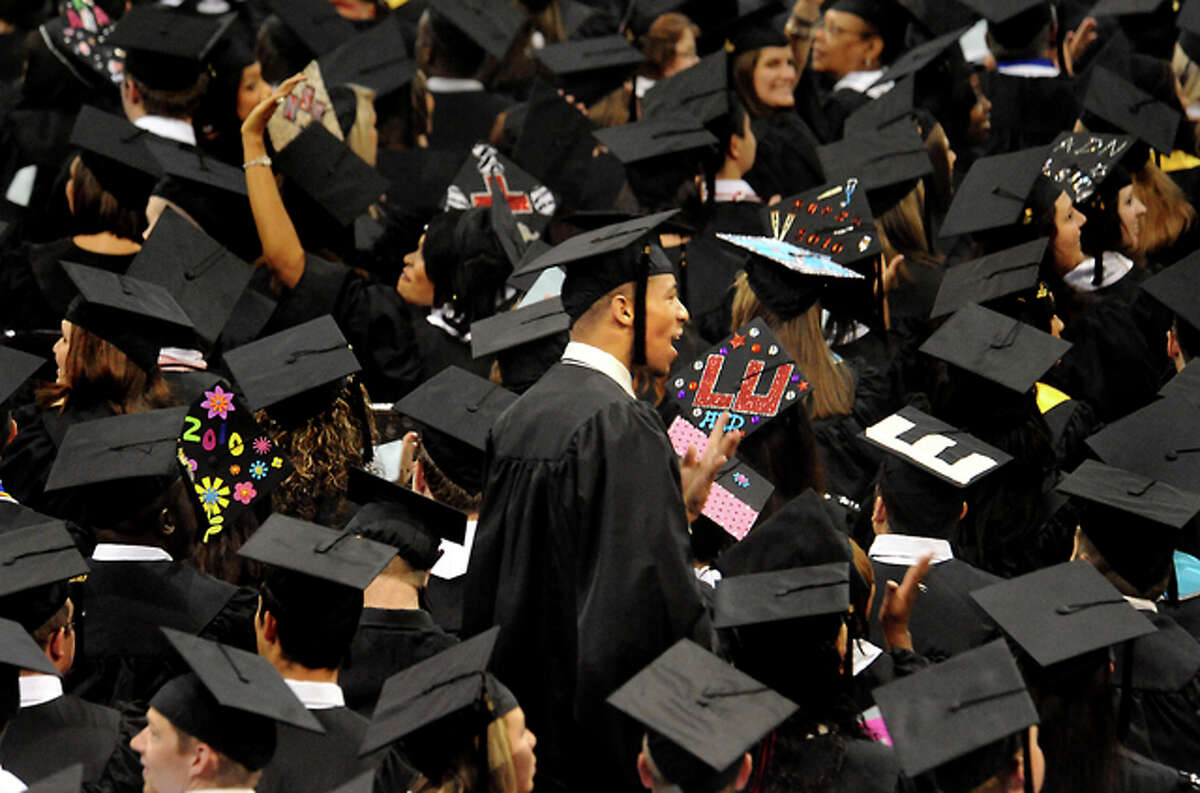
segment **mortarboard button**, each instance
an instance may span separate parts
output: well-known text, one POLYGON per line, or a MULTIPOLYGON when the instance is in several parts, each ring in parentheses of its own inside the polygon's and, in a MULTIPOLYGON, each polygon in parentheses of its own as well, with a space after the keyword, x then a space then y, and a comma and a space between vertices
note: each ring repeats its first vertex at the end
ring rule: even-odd
POLYGON ((297 185, 343 227, 348 226, 387 190, 389 184, 375 169, 363 160, 346 144, 338 139, 321 124, 311 122, 274 158, 279 170, 297 185))
POLYGON ((865 439, 940 479, 962 489, 971 485, 1012 459, 1010 455, 983 442, 971 435, 922 412, 911 406, 906 406, 890 416, 866 428, 863 435, 865 439))
POLYGON ((1194 489, 1200 480, 1200 427, 1195 418, 1195 406, 1184 398, 1168 397, 1156 401, 1121 418, 1086 439, 1087 446, 1106 464, 1187 490, 1194 489))
POLYGON ((394 411, 408 416, 481 452, 485 451, 488 432, 496 419, 516 400, 516 396, 502 387, 460 368, 451 366, 438 373, 394 405, 394 411))
POLYGON ((1043 146, 983 158, 975 162, 964 178, 950 206, 939 230, 939 237, 944 238, 1011 225, 1019 221, 1031 190, 1047 157, 1049 147, 1043 146))
POLYGON ((13 667, 58 676, 58 671, 22 625, 11 620, 0 618, 0 663, 13 667))
POLYGON ((944 275, 930 317, 935 318, 954 312, 971 302, 981 304, 1036 287, 1041 262, 1048 242, 1048 238, 1042 238, 947 268, 944 275))
POLYGON ((295 518, 276 513, 271 515, 240 549, 239 555, 249 559, 360 590, 364 590, 395 555, 395 549, 375 541, 356 536, 351 530, 339 531, 295 518))
POLYGON ((332 5, 324 0, 268 0, 271 9, 301 40, 309 49, 314 57, 324 55, 355 37, 355 27, 339 15, 332 5))
POLYGON ((1063 479, 1056 488, 1059 492, 1143 518, 1155 524, 1171 529, 1180 529, 1200 511, 1200 495, 1175 488, 1168 484, 1140 474, 1124 470, 1092 460, 1085 460, 1073 473, 1063 479))
POLYGON ((717 589, 713 618, 714 628, 728 628, 846 612, 849 607, 850 580, 848 562, 832 562, 824 564, 724 577, 717 589))

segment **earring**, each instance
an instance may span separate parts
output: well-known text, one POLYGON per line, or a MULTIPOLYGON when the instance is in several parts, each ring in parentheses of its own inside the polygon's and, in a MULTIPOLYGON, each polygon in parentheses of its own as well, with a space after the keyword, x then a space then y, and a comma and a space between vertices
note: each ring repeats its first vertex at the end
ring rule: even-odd
POLYGON ((176 528, 170 516, 170 514, 167 508, 164 507, 160 515, 161 533, 165 536, 173 534, 176 528))

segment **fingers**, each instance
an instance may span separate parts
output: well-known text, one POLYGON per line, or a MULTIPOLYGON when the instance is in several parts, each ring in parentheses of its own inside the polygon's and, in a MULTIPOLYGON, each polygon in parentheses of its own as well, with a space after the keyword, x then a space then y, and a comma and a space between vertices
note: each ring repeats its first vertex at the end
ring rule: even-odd
POLYGON ((913 590, 917 589, 932 564, 932 554, 926 554, 915 564, 909 567, 900 586, 905 597, 911 597, 913 590))
POLYGON ((709 436, 709 441, 710 445, 714 442, 720 441, 724 434, 724 430, 729 418, 729 413, 724 410, 720 416, 714 424, 709 436))
POLYGON ((878 614, 878 618, 882 622, 886 619, 891 610, 891 608, 895 595, 898 590, 899 586, 894 580, 888 580, 885 584, 884 592, 878 614))
POLYGON ((693 446, 689 446, 686 451, 681 463, 683 468, 687 469, 695 467, 697 463, 697 457, 696 448, 693 446))

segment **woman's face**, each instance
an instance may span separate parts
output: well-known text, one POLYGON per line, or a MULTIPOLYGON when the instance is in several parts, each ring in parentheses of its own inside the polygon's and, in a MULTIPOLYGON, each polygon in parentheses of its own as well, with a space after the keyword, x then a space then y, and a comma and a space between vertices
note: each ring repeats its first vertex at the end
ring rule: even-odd
POLYGON ((865 21, 856 14, 828 9, 819 22, 815 35, 812 51, 812 67, 814 71, 826 73, 837 79, 865 68, 880 68, 878 53, 882 48, 882 42, 878 35, 870 31, 865 21))
POLYGON ((61 321, 61 335, 59 340, 54 344, 53 349, 57 370, 57 374, 56 379, 58 383, 67 383, 66 370, 66 361, 69 349, 70 336, 73 325, 65 319, 61 321))
POLYGON ((753 82, 755 93, 759 101, 770 107, 794 107, 794 92, 798 78, 791 48, 786 46, 769 46, 761 49, 755 64, 753 75, 753 82))
POLYGON ((1075 208, 1068 193, 1063 191, 1055 203, 1055 233, 1053 243, 1054 262, 1056 270, 1060 275, 1064 275, 1076 267, 1086 258, 1081 249, 1081 229, 1086 221, 1085 216, 1075 208))
POLYGON ((507 727, 515 774, 517 793, 530 793, 534 788, 534 778, 536 771, 536 757, 533 751, 537 741, 535 734, 526 727, 523 710, 518 706, 502 717, 507 727))
POLYGON ((1127 251, 1135 249, 1139 243, 1142 223, 1141 218, 1148 210, 1135 193, 1134 184, 1128 184, 1118 192, 1118 213, 1121 223, 1123 249, 1127 251))
POLYGON ((977 101, 971 108, 967 133, 968 141, 972 144, 984 144, 990 139, 991 123, 990 115, 993 105, 983 92, 978 74, 972 74, 969 79, 977 101))
POLYGON ((690 28, 685 28, 676 43, 674 56, 662 69, 664 79, 677 73, 697 64, 699 60, 695 36, 690 28))
POLYGON ((271 95, 271 86, 262 79, 261 65, 256 61, 243 69, 237 92, 237 106, 236 110, 239 121, 244 121, 256 106, 271 95))
POLYGON ((423 248, 426 237, 423 233, 419 240, 418 248, 404 256, 404 266, 397 284, 397 291, 407 303, 422 306, 432 306, 434 301, 434 286, 426 275, 423 248))

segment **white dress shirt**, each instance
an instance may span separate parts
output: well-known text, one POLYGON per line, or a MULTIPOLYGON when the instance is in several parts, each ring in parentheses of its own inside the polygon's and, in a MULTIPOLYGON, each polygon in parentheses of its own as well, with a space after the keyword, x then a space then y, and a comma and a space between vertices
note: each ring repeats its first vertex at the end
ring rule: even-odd
POLYGON ((197 144, 194 130, 190 122, 183 120, 154 115, 145 115, 133 122, 138 127, 157 136, 193 146, 197 144))
POLYGON ((61 680, 57 676, 45 674, 32 674, 19 677, 20 708, 32 707, 49 702, 62 696, 63 690, 61 680))
POLYGON ((875 536, 868 553, 870 559, 881 563, 908 566, 915 564, 926 554, 933 553, 932 563, 937 564, 953 559, 954 555, 949 542, 941 539, 888 533, 875 536))
POLYGON ((285 678, 284 681, 306 708, 310 710, 319 710, 336 708, 345 706, 344 696, 341 687, 336 683, 295 680, 285 678))
POLYGON ((567 345, 562 356, 562 361, 569 364, 587 367, 605 374, 613 380, 633 398, 636 398, 633 388, 632 376, 629 370, 616 358, 609 353, 594 346, 571 340, 567 345))
POLYGON ((93 549, 92 560, 103 562, 138 562, 173 561, 171 555, 162 548, 152 546, 129 544, 99 543, 93 549))

